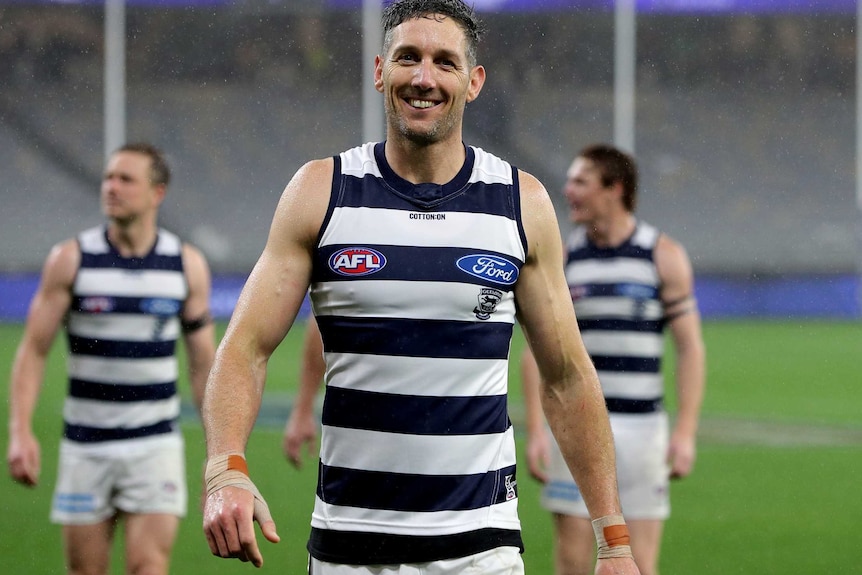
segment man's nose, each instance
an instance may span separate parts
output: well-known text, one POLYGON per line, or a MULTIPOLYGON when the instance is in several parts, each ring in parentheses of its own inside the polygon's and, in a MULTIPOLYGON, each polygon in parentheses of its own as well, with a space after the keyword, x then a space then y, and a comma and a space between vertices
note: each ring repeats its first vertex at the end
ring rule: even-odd
POLYGON ((428 89, 433 88, 435 82, 434 77, 434 67, 433 62, 427 59, 423 59, 415 69, 415 72, 413 78, 413 85, 427 90, 428 89))

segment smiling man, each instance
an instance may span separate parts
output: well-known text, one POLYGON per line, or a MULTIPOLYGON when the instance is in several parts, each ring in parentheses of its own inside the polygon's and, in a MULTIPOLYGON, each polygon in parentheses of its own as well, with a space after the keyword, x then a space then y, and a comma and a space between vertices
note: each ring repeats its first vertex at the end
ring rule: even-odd
POLYGON ((287 186, 275 214, 267 244, 242 293, 208 380, 204 411, 208 455, 204 528, 212 554, 263 564, 252 524, 255 519, 269 541, 278 541, 274 522, 250 475, 244 452, 261 400, 268 359, 291 326, 309 288, 326 364, 326 396, 323 410, 319 476, 308 545, 310 574, 321 575, 523 573, 514 436, 506 405, 509 348, 516 318, 530 342, 542 373, 544 412, 586 496, 599 543, 598 574, 636 574, 618 501, 610 426, 595 371, 582 344, 561 266, 562 251, 556 216, 546 190, 535 178, 487 152, 461 142, 464 107, 480 94, 486 74, 475 58, 482 27, 471 9, 459 0, 404 0, 388 5, 383 14, 384 48, 375 61, 375 85, 384 97, 388 139, 303 165, 287 186))

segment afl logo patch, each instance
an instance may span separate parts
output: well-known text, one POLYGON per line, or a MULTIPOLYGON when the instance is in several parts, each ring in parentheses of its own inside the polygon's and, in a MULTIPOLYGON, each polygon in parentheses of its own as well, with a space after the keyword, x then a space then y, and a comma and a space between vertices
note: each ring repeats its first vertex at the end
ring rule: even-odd
POLYGON ((570 295, 572 300, 576 301, 580 299, 589 295, 589 289, 585 286, 570 286, 570 295))
POLYGON ((81 300, 80 307, 82 311, 93 313, 106 313, 110 312, 114 309, 115 305, 114 299, 110 297, 96 296, 92 296, 90 297, 86 297, 81 300))
POLYGON ((518 277, 519 273, 518 267, 511 262, 501 257, 487 254, 475 254, 461 257, 457 260, 456 264, 458 268, 467 273, 478 278, 504 285, 511 285, 515 283, 518 277))
POLYGON ((332 255, 329 260, 329 265, 330 269, 340 275, 347 276, 366 276, 380 271, 386 264, 386 259, 384 255, 378 251, 370 248, 356 247, 342 249, 332 255))

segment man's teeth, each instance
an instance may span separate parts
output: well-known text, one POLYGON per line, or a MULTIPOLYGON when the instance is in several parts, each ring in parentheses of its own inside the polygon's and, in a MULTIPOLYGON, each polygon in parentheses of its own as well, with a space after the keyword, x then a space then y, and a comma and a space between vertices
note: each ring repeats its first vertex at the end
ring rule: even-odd
POLYGON ((434 102, 421 100, 410 100, 409 102, 411 106, 418 108, 429 108, 435 105, 434 102))

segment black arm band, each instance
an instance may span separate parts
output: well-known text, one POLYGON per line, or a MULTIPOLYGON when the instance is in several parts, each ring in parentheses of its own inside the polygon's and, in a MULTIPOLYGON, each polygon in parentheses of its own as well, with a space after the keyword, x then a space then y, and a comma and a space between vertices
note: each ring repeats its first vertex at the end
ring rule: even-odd
POLYGON ((692 295, 688 295, 670 302, 664 303, 663 304, 664 309, 667 310, 673 308, 679 308, 667 314, 664 317, 664 322, 669 323, 681 316, 685 315, 695 310, 694 305, 685 306, 680 308, 684 304, 690 302, 694 304, 694 296, 692 295))
POLYGON ((666 309, 676 306, 685 302, 691 299, 693 299, 693 295, 690 294, 669 302, 662 302, 663 307, 666 309))
POLYGON ((678 318, 682 316, 692 312, 694 310, 691 308, 687 308, 671 314, 667 315, 663 318, 666 323, 669 323, 678 318))
POLYGON ((183 333, 190 333, 196 331, 212 322, 212 317, 208 311, 201 316, 195 319, 189 320, 181 320, 181 326, 183 333))

